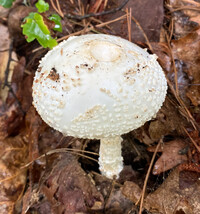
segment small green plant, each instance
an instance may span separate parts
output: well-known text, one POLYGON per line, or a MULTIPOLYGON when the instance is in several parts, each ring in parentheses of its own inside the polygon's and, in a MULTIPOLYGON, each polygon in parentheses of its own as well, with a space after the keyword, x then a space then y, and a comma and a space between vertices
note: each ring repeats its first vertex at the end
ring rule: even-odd
MULTIPOLYGON (((39 0, 35 5, 38 10, 38 12, 33 12, 28 15, 25 19, 25 23, 23 24, 22 25, 23 33, 26 37, 27 42, 31 42, 36 39, 44 48, 48 48, 46 47, 52 48, 57 45, 57 43, 56 39, 52 38, 51 33, 49 29, 47 24, 45 24, 45 21, 46 17, 43 17, 43 13, 49 10, 49 4, 47 3, 43 0, 39 0)), ((48 17, 46 21, 49 22, 53 21, 55 25, 54 26, 53 30, 57 31, 62 32, 61 19, 59 15, 55 14, 54 14, 49 17, 48 17)))
MULTIPOLYGON (((53 29, 51 30, 62 32, 61 18, 60 16, 56 14, 52 14, 50 17, 46 18, 44 14, 45 12, 49 10, 49 4, 47 3, 43 0, 38 0, 38 1, 35 5, 38 11, 30 13, 24 20, 24 24, 21 25, 22 29, 22 32, 26 37, 27 42, 31 42, 36 39, 44 48, 52 48, 57 45, 57 43, 56 39, 52 38, 50 28, 49 30, 48 23, 53 23, 54 25, 53 29)), ((0 5, 6 8, 10 8, 15 0, 0 0, 0 5)))

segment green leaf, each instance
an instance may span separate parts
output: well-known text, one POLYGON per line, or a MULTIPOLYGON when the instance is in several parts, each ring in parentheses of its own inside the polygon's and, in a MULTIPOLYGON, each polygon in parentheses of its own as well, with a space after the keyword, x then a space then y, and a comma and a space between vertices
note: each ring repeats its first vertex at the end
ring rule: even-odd
POLYGON ((43 18, 40 14, 36 13, 30 13, 28 17, 25 18, 26 23, 22 25, 23 30, 23 34, 27 36, 26 40, 29 42, 33 41, 35 38, 43 47, 48 48, 46 47, 52 48, 57 45, 57 41, 51 37, 49 29, 48 29, 43 20, 43 18))
POLYGON ((48 19, 52 21, 54 21, 55 25, 56 26, 52 29, 56 31, 62 32, 61 17, 60 16, 56 14, 52 14, 48 19))
POLYGON ((47 3, 43 0, 38 0, 38 1, 35 5, 37 8, 39 13, 41 13, 45 12, 49 10, 49 4, 47 3))
POLYGON ((16 0, 0 0, 0 5, 4 7, 5 8, 9 8, 13 5, 11 4, 16 0))

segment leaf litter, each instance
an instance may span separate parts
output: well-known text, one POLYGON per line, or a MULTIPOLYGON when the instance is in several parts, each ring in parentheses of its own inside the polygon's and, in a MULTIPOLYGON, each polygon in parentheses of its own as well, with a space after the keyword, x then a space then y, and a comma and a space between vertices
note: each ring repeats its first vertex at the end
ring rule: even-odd
MULTIPOLYGON (((152 52, 157 54, 168 79, 169 89, 165 103, 155 118, 140 128, 124 136, 123 151, 125 166, 118 180, 111 181, 99 174, 97 159, 99 141, 90 141, 65 137, 45 124, 31 105, 31 89, 34 72, 44 52, 37 43, 27 44, 20 33, 19 24, 29 9, 24 12, 22 8, 22 1, 17 1, 11 10, 0 8, 1 20, 0 31, 1 35, 0 48, 1 71, 0 76, 1 85, 0 116, 0 179, 0 207, 1 213, 59 213, 142 213, 142 208, 144 213, 189 214, 200 212, 199 181, 200 174, 199 139, 200 110, 199 105, 200 90, 199 61, 199 3, 193 0, 169 1, 129 1, 122 10, 115 9, 125 1, 107 1, 99 0, 69 1, 57 0, 55 4, 49 1, 50 13, 58 13, 62 18, 63 32, 55 32, 59 42, 73 35, 79 35, 91 32, 118 35, 136 43, 152 52), (103 15, 105 11, 111 10, 115 8, 113 13, 103 15), (155 155, 155 160, 151 161, 153 151, 155 155), (87 13, 91 15, 84 18, 87 13), (96 12, 99 16, 93 16, 96 12), (163 143, 158 145, 161 139, 163 143), (150 167, 152 161, 152 171, 150 167)), ((35 2, 30 0, 32 8, 35 2)))

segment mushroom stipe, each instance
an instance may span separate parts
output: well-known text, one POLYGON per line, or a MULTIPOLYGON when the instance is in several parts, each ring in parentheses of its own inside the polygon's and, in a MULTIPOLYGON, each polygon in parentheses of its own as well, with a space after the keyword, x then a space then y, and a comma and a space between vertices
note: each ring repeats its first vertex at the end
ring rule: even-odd
POLYGON ((91 34, 75 37, 71 37, 48 52, 41 61, 35 76, 33 86, 33 104, 44 121, 50 126, 66 135, 82 138, 95 139, 100 139, 99 163, 101 173, 109 178, 118 177, 120 172, 123 168, 123 159, 121 155, 121 135, 142 126, 145 122, 151 120, 156 114, 164 102, 167 91, 167 82, 161 66, 157 63, 157 57, 155 54, 151 55, 136 45, 124 39, 115 36, 100 34, 91 34))

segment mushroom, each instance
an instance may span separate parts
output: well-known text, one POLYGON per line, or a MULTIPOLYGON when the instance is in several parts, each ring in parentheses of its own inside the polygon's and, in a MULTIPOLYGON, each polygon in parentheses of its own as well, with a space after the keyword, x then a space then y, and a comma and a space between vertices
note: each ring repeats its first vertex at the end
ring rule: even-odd
POLYGON ((33 86, 33 104, 44 121, 50 126, 66 135, 80 138, 95 139, 100 139, 99 163, 101 173, 110 179, 118 176, 123 167, 123 159, 121 153, 122 134, 127 133, 141 126, 147 121, 154 117, 164 102, 167 90, 167 84, 165 76, 161 67, 156 60, 157 56, 155 54, 151 55, 136 45, 124 39, 115 36, 100 34, 90 34, 70 38, 49 51, 41 61, 35 75, 33 86))

